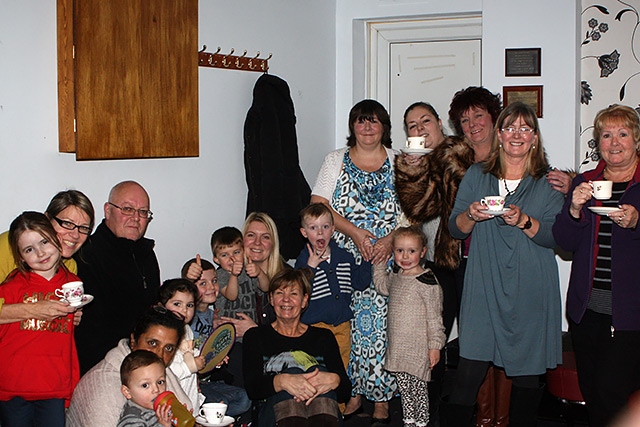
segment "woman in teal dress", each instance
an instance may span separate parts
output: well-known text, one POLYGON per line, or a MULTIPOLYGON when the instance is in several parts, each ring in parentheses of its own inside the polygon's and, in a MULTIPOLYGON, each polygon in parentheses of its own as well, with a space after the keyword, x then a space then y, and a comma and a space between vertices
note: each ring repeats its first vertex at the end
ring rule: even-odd
MULTIPOLYGON (((326 156, 312 192, 311 203, 320 202, 329 205, 333 210, 336 232, 333 237, 339 245, 353 254, 357 262, 368 261, 375 263, 389 260, 391 253, 390 232, 395 228, 400 211, 394 187, 393 161, 395 153, 391 148, 389 115, 382 105, 373 100, 362 100, 351 109, 349 117, 350 134, 347 140, 347 147, 331 152, 326 156)), ((360 411, 363 396, 374 402, 373 421, 386 422, 389 417, 388 402, 396 392, 395 379, 383 369, 387 338, 386 333, 387 298, 377 293, 372 284, 363 291, 355 291, 351 301, 353 310, 351 356, 348 368, 348 373, 353 383, 353 397, 345 408, 345 417, 360 411)))
POLYGON ((549 167, 540 137, 538 122, 533 109, 517 101, 505 108, 496 121, 491 154, 485 163, 471 166, 461 181, 449 223, 449 230, 454 238, 463 239, 473 231, 462 295, 459 330, 460 359, 453 391, 443 413, 451 425, 470 426, 476 395, 490 362, 505 369, 506 375, 513 379, 509 426, 535 426, 538 406, 542 393, 537 377, 561 363, 561 301, 557 266, 553 249, 555 244, 551 228, 563 202, 563 195, 552 187, 544 177, 549 167), (485 196, 505 196, 506 211, 491 215, 479 201, 485 196))

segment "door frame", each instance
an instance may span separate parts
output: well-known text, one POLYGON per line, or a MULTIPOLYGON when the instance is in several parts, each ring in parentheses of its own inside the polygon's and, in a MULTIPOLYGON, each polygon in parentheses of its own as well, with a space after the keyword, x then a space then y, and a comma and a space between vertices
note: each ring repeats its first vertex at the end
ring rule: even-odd
POLYGON ((366 97, 377 100, 383 105, 389 105, 390 99, 390 60, 391 44, 396 43, 439 41, 469 40, 478 39, 482 41, 482 14, 466 14, 462 15, 448 15, 413 17, 409 19, 395 20, 366 20, 366 47, 365 55, 366 71, 365 75, 366 85, 366 97))

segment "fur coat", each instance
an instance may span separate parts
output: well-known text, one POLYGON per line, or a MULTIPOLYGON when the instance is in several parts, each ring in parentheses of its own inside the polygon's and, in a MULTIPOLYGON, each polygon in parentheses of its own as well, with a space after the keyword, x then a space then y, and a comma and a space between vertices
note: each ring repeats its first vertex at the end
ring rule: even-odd
POLYGON ((460 241, 451 237, 447 225, 455 200, 459 183, 469 167, 474 163, 474 153, 472 149, 464 139, 457 137, 448 137, 429 155, 423 156, 422 160, 418 165, 410 166, 404 162, 403 156, 395 156, 395 185, 400 204, 405 215, 412 224, 418 224, 440 217, 440 222, 435 242, 435 252, 434 261, 437 266, 455 270, 460 260, 460 241))

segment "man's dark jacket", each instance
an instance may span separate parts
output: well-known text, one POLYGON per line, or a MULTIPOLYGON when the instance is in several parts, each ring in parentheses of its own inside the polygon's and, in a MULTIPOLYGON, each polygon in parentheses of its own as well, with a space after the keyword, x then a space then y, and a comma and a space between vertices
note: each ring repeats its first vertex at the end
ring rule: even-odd
POLYGON ((154 250, 154 241, 143 237, 137 241, 116 237, 103 221, 74 257, 78 265, 78 276, 83 280, 85 293, 93 296, 94 300, 83 308, 83 315, 75 333, 76 342, 82 375, 94 365, 103 359, 106 353, 117 345, 120 339, 129 337, 136 321, 156 300, 160 283, 160 270, 154 250))

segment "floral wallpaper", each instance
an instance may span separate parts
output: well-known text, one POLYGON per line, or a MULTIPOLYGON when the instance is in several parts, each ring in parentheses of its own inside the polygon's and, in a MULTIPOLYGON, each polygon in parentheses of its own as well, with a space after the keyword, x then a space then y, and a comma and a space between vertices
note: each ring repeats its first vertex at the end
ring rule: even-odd
POLYGON ((580 63, 581 71, 581 111, 580 150, 582 157, 579 171, 592 169, 600 158, 593 135, 593 120, 598 111, 612 104, 622 104, 630 106, 640 112, 640 0, 582 0, 582 38, 580 63))

